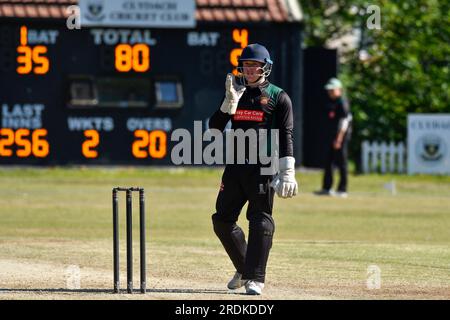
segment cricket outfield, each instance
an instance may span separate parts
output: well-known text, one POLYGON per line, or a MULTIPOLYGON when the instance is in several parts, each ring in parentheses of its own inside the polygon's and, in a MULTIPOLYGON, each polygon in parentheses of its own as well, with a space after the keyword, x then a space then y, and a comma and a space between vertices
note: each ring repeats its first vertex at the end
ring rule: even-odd
MULTIPOLYGON (((0 299, 249 299, 243 291, 229 292, 225 285, 234 272, 232 265, 212 229, 211 219, 220 182, 221 169, 99 168, 3 168, 0 173, 0 299), (140 186, 146 189, 147 263, 147 295, 113 294, 111 189, 117 186, 140 186)), ((266 286, 262 296, 251 299, 450 299, 450 177, 365 175, 350 177, 350 197, 346 199, 317 197, 311 194, 320 185, 321 173, 298 171, 297 176, 300 194, 292 199, 275 199, 274 213, 276 225, 273 247, 268 261, 266 286), (396 194, 383 187, 394 179, 396 187, 396 194)), ((122 289, 126 287, 125 272, 125 202, 122 196, 120 200, 121 274, 122 289)), ((134 217, 134 261, 135 287, 138 287, 139 250, 138 217, 134 217)), ((247 235, 247 221, 242 213, 239 223, 247 235)), ((134 214, 138 213, 138 201, 134 201, 134 214)))

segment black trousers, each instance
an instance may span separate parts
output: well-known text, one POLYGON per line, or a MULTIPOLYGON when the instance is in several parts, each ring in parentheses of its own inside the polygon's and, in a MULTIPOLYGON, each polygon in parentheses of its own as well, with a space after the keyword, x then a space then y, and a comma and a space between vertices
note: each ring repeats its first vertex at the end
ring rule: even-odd
POLYGON ((338 186, 337 191, 343 192, 347 192, 348 180, 348 139, 344 138, 341 148, 337 150, 333 148, 332 144, 328 150, 326 161, 325 164, 323 180, 323 190, 331 190, 333 184, 333 180, 334 166, 337 166, 339 173, 339 182, 338 186))
POLYGON ((242 274, 242 279, 264 282, 269 252, 272 246, 272 240, 275 227, 272 217, 272 212, 274 196, 274 191, 269 185, 273 177, 260 175, 260 166, 254 165, 228 165, 223 174, 221 188, 218 194, 216 204, 216 212, 212 217, 214 230, 224 247, 237 271, 242 274), (248 202, 246 217, 249 221, 248 244, 245 239, 245 235, 243 231, 236 223, 243 207, 248 202))

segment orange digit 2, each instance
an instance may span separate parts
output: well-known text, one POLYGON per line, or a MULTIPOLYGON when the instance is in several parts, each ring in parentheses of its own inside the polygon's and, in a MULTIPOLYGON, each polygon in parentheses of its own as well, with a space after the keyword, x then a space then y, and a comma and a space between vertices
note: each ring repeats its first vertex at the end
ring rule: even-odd
POLYGON ((83 142, 82 147, 82 154, 87 158, 97 158, 98 156, 98 152, 94 149, 99 145, 100 139, 99 134, 97 130, 86 130, 84 131, 84 135, 87 139, 83 142))

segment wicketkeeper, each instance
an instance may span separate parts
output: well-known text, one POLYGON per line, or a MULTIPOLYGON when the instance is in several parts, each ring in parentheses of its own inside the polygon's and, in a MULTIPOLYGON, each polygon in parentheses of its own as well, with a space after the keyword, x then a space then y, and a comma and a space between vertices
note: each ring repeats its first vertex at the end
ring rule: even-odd
POLYGON ((266 267, 275 227, 272 215, 274 193, 283 198, 289 198, 296 195, 298 186, 295 177, 295 159, 293 155, 293 117, 292 104, 288 94, 268 81, 273 63, 266 48, 259 44, 249 44, 243 51, 239 59, 238 71, 244 76, 239 79, 232 74, 226 75, 225 88, 225 97, 219 109, 210 117, 209 126, 222 131, 231 119, 232 129, 246 130, 279 129, 279 172, 275 175, 261 175, 262 163, 251 164, 246 157, 246 164, 227 164, 222 177, 222 181, 216 204, 216 212, 212 216, 214 230, 229 256, 236 270, 235 275, 228 284, 228 289, 236 289, 245 286, 247 294, 260 295, 265 283, 266 267), (248 202, 246 216, 249 222, 248 244, 243 231, 236 223, 242 208, 248 202))

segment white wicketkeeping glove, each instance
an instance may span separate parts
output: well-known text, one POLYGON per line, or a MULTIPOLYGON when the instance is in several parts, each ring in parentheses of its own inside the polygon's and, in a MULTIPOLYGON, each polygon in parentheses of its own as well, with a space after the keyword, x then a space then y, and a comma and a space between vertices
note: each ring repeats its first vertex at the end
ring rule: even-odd
POLYGON ((234 75, 230 73, 226 75, 225 90, 225 98, 220 108, 221 112, 227 113, 231 115, 235 114, 238 104, 239 100, 243 94, 245 90, 245 86, 239 85, 237 83, 234 75))
POLYGON ((279 173, 275 177, 269 186, 273 187, 278 196, 282 198, 288 198, 292 197, 296 195, 298 190, 298 186, 297 182, 295 178, 295 158, 288 156, 279 159, 279 173))

